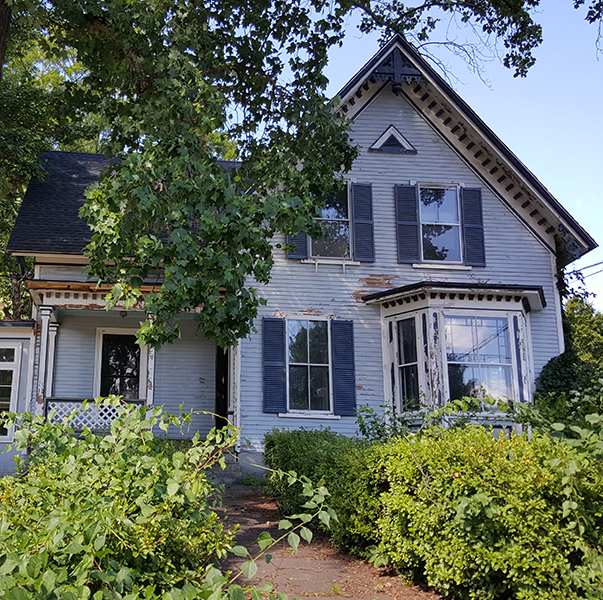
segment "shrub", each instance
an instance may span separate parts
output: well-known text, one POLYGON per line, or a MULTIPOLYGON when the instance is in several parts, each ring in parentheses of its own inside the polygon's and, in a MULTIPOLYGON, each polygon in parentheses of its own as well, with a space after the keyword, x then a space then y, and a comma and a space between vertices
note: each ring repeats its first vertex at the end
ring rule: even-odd
MULTIPOLYGON (((330 504, 338 516, 338 521, 330 524, 328 531, 334 543, 360 554, 377 541, 371 537, 374 530, 374 519, 377 515, 377 498, 375 490, 371 489, 370 470, 367 462, 370 458, 370 443, 338 434, 327 429, 309 430, 303 429, 291 431, 274 429, 265 436, 264 460, 267 467, 274 470, 293 471, 327 487, 331 495, 330 504), (362 515, 355 509, 360 500, 366 509, 362 515), (374 506, 375 512, 370 514, 369 506, 374 506)), ((277 495, 281 512, 287 514, 300 512, 307 499, 303 496, 300 484, 290 485, 275 473, 270 479, 268 492, 277 495)))
MULTIPOLYGON (((461 598, 490 600, 506 598, 525 600, 587 598, 603 598, 603 565, 600 553, 603 531, 603 475, 599 456, 545 436, 497 438, 480 426, 450 429, 430 428, 420 435, 411 435, 384 443, 344 442, 331 432, 272 432, 266 440, 270 466, 280 468, 279 458, 287 456, 299 473, 320 475, 333 496, 331 504, 341 515, 333 540, 365 556, 370 554, 377 563, 393 565, 415 580, 426 580, 439 591, 461 598)), ((289 488, 285 492, 290 503, 295 491, 289 488)), ((589 443, 603 445, 598 434, 589 443)), ((588 431, 581 436, 590 440, 588 431)))
MULTIPOLYGON (((179 419, 162 415, 160 408, 149 412, 130 406, 119 408, 119 417, 112 422, 109 435, 99 436, 87 430, 77 437, 69 424, 53 425, 40 417, 22 416, 16 434, 22 448, 28 447, 33 451, 22 477, 0 478, 0 597, 23 598, 89 598, 153 597, 176 588, 207 585, 208 570, 216 558, 224 557, 231 546, 234 534, 225 532, 209 504, 214 491, 205 474, 205 470, 221 458, 222 451, 234 443, 234 432, 213 432, 204 443, 196 438, 186 447, 155 437, 150 429, 157 424, 164 428, 170 424, 179 425, 179 419)), ((16 419, 11 415, 8 426, 16 419)))

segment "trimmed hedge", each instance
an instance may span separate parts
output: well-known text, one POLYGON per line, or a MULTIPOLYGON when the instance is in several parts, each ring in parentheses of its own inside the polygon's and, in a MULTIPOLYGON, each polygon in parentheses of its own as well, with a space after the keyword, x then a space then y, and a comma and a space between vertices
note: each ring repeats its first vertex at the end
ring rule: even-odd
MULTIPOLYGON (((266 438, 266 464, 273 469, 294 470, 316 481, 322 479, 332 495, 331 505, 341 518, 331 534, 335 543, 366 558, 392 565, 416 581, 425 580, 441 592, 460 598, 490 600, 508 598, 524 600, 603 598, 603 563, 600 552, 603 535, 603 473, 599 461, 582 459, 576 449, 545 436, 497 438, 482 427, 471 427, 446 430, 433 428, 421 435, 400 438, 381 444, 348 439, 328 431, 271 431, 266 438)), ((274 487, 284 510, 297 511, 303 502, 294 487, 274 487)))

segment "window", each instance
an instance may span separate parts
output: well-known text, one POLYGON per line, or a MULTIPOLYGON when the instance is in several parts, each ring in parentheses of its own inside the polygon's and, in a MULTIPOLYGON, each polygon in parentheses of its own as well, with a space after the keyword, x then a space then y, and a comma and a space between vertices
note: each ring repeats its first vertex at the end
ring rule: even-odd
POLYGON ((264 316, 262 329, 263 345, 263 409, 265 413, 277 413, 281 416, 308 416, 317 415, 354 416, 356 404, 353 327, 352 321, 331 319, 309 319, 293 316, 288 319, 264 316))
POLYGON ((445 316, 446 348, 446 356, 448 368, 449 396, 452 400, 467 396, 480 398, 489 395, 498 399, 514 399, 513 370, 508 318, 488 317, 445 316))
POLYGON ((126 400, 134 400, 146 397, 147 347, 140 347, 136 341, 135 330, 111 328, 97 329, 96 354, 94 396, 107 396, 112 394, 122 396, 126 400))
POLYGON ((371 184, 355 183, 346 183, 340 193, 334 195, 329 198, 318 220, 324 225, 325 236, 318 239, 309 239, 304 232, 294 236, 288 236, 286 242, 294 246, 293 251, 287 254, 287 258, 294 259, 333 260, 351 260, 361 262, 374 262, 375 258, 372 207, 372 188, 371 184))
MULTIPOLYGON (((19 372, 21 352, 21 343, 8 344, 4 342, 0 350, 0 413, 7 411, 16 410, 16 405, 18 392, 19 372)), ((5 428, 0 426, 0 439, 6 440, 9 436, 9 431, 5 428)))
POLYGON ((395 195, 398 263, 438 262, 451 263, 463 263, 468 266, 482 267, 486 265, 481 190, 453 185, 426 184, 395 185, 395 195))
POLYGON ((317 257, 324 257, 351 258, 351 231, 347 183, 340 192, 329 197, 323 210, 321 218, 316 220, 322 224, 326 234, 324 237, 311 240, 312 256, 317 257))
POLYGON ((420 212, 422 247, 422 260, 427 261, 439 261, 460 262, 462 258, 461 253, 460 219, 458 195, 456 187, 426 187, 420 186, 420 212))
POLYGON ((330 411, 330 397, 329 338, 328 321, 304 320, 288 320, 288 376, 289 410, 330 411))
POLYGON ((420 394, 419 390, 417 340, 415 318, 411 317, 397 322, 398 350, 398 367, 400 391, 400 405, 403 410, 412 410, 417 408, 420 394))

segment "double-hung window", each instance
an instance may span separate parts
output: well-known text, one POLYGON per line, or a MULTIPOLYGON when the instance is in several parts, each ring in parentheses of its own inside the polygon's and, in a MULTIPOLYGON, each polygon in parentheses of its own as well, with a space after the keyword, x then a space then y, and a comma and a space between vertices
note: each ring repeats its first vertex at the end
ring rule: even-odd
POLYGON ((508 317, 455 316, 445 315, 446 355, 450 399, 458 399, 465 396, 482 398, 486 395, 499 399, 514 399, 514 379, 508 317))
POLYGON ((263 409, 265 413, 277 413, 281 416, 310 417, 315 416, 355 416, 356 386, 355 380, 353 323, 349 320, 305 318, 293 314, 290 318, 264 317, 262 329, 263 345, 263 409))
POLYGON ((408 185, 395 185, 396 229, 398 263, 453 263, 474 267, 482 267, 486 265, 481 189, 464 187, 454 184, 440 184, 416 183, 408 185))
MULTIPOLYGON (((0 349, 0 413, 7 411, 12 411, 16 410, 19 380, 19 375, 22 347, 20 343, 3 343, 0 349)), ((9 431, 5 428, 0 426, 0 440, 6 441, 9 437, 9 431)))
POLYGON ((347 183, 339 193, 331 195, 327 200, 320 217, 316 220, 322 225, 325 232, 324 237, 311 240, 311 256, 316 257, 339 258, 351 258, 351 232, 348 186, 347 183))
POLYGON ((373 219, 372 192, 372 184, 349 182, 345 182, 340 192, 329 197, 317 220, 323 227, 324 235, 319 238, 311 239, 304 233, 288 237, 286 242, 294 247, 286 256, 291 259, 311 259, 318 262, 321 258, 324 262, 339 261, 375 262, 373 219))
POLYGON ((422 261, 436 261, 461 262, 462 258, 459 197, 457 187, 441 187, 419 186, 420 200, 422 261))
POLYGON ((418 369, 418 362, 416 320, 414 316, 397 321, 398 353, 397 351, 398 374, 398 378, 400 389, 400 405, 403 410, 414 409, 418 407, 420 394, 419 388, 418 369))
POLYGON ((297 320, 291 319, 287 321, 288 331, 288 380, 289 410, 318 411, 331 411, 331 395, 329 349, 329 333, 328 320, 297 320))

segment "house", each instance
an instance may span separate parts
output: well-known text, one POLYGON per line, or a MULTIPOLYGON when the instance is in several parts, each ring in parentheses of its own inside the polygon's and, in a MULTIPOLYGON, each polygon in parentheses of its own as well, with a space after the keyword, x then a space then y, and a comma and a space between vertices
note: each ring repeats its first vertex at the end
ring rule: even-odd
MULTIPOLYGON (((564 350, 560 300, 556 285, 557 270, 596 247, 593 239, 448 85, 402 38, 393 38, 341 89, 339 110, 353 121, 352 138, 361 148, 342 193, 329 200, 322 219, 329 227, 328 237, 316 241, 298 234, 292 254, 276 250, 272 282, 261 291, 267 301, 254 325, 259 331, 224 353, 206 339, 188 314, 181 317, 182 339, 157 351, 136 346, 133 335, 144 315, 143 308, 104 310, 106 289, 86 280, 82 251, 91 236, 86 224, 77 217, 85 189, 109 162, 102 156, 72 153, 47 153, 48 178, 30 185, 8 246, 14 257, 35 257, 35 276, 28 283, 34 306, 34 322, 0 324, 0 406, 46 414, 55 408, 61 416, 88 398, 114 391, 131 400, 176 411, 183 402, 185 410, 206 411, 230 418, 249 441, 241 444, 240 451, 251 455, 261 449, 263 435, 273 427, 328 427, 344 434, 355 434, 355 408, 362 404, 377 409, 385 403, 401 411, 419 399, 436 406, 458 396, 488 394, 521 402, 531 401, 535 379, 546 362, 564 350)), ((172 434, 185 435, 208 430, 214 422, 210 414, 195 414, 191 430, 172 434)), ((98 426, 111 417, 110 413, 88 412, 81 421, 98 426)))

